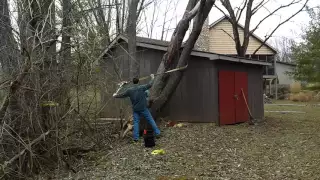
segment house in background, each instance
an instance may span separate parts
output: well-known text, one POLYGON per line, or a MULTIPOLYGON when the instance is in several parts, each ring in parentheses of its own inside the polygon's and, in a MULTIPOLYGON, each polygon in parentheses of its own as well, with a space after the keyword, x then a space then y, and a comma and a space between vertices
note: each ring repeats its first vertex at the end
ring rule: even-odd
MULTIPOLYGON (((235 45, 233 38, 233 32, 232 25, 230 21, 228 16, 224 16, 216 21, 209 25, 208 18, 205 22, 201 33, 195 45, 195 49, 220 54, 231 56, 237 56, 235 45)), ((263 74, 264 83, 265 87, 267 84, 270 88, 273 81, 274 83, 277 78, 276 64, 276 60, 277 50, 267 43, 263 43, 264 41, 256 35, 252 34, 249 40, 249 44, 247 50, 246 58, 254 60, 263 61, 273 64, 270 66, 265 66, 263 74), (254 51, 259 47, 264 44, 255 55, 253 55, 254 51)), ((244 27, 240 24, 238 24, 239 35, 241 40, 243 40, 244 34, 244 27)), ((277 94, 277 88, 275 88, 274 94, 277 94)), ((265 91, 268 88, 264 87, 265 91)))
POLYGON ((293 72, 296 67, 296 65, 292 63, 277 61, 276 66, 276 73, 278 77, 279 85, 289 85, 295 82, 295 80, 286 73, 289 72, 293 72))

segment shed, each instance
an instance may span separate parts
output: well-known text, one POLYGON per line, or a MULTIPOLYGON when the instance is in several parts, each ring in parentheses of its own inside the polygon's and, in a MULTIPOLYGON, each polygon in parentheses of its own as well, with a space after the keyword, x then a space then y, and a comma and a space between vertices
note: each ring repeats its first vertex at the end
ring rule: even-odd
MULTIPOLYGON (((240 89, 244 90, 251 112, 255 118, 263 118, 264 114, 263 91, 263 66, 271 66, 271 63, 255 60, 239 58, 208 52, 193 50, 190 58, 188 67, 184 72, 183 77, 173 95, 163 110, 161 110, 161 116, 169 117, 170 119, 185 122, 214 122, 220 125, 232 124, 249 121, 249 115, 240 89)), ((169 42, 151 39, 147 38, 137 37, 137 52, 136 57, 140 64, 140 76, 145 76, 156 72, 163 56, 166 51, 169 42)), ((119 68, 120 74, 125 78, 129 77, 130 56, 127 51, 127 45, 128 39, 124 35, 119 35, 113 41, 106 50, 106 55, 104 59, 105 65, 110 73, 115 64, 119 68)))

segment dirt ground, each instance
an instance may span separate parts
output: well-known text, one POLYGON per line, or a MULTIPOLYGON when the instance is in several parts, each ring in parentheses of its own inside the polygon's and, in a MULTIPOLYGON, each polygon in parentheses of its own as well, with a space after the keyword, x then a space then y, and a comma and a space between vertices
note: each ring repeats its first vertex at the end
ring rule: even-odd
POLYGON ((187 124, 182 127, 160 127, 163 132, 163 137, 156 142, 157 146, 151 149, 143 147, 143 140, 136 144, 130 144, 127 140, 114 146, 112 151, 95 152, 86 154, 82 164, 78 167, 82 170, 77 173, 62 174, 58 179, 120 179, 145 180, 157 179, 161 180, 174 179, 247 179, 282 179, 301 179, 305 180, 314 179, 320 179, 320 106, 316 107, 310 105, 304 107, 276 106, 270 105, 265 107, 266 110, 296 110, 306 112, 305 114, 295 114, 265 113, 266 119, 251 127, 246 123, 242 124, 219 127, 213 124, 187 124), (165 149, 165 155, 152 155, 151 151, 155 149, 165 149))

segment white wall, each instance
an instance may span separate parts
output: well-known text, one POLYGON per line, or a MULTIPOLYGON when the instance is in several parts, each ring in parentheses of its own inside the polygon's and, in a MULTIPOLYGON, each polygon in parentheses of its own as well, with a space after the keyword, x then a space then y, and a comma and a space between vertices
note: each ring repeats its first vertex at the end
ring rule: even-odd
POLYGON ((285 84, 289 85, 294 82, 295 82, 293 78, 292 78, 288 75, 286 73, 287 71, 292 72, 294 68, 294 66, 285 64, 282 64, 277 62, 276 67, 276 72, 278 76, 279 82, 279 84, 285 84))

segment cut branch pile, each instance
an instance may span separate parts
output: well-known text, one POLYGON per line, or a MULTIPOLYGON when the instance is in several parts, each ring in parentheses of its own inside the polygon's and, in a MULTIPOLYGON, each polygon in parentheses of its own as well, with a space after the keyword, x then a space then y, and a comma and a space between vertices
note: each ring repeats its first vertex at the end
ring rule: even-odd
POLYGON ((49 135, 50 131, 46 131, 48 132, 42 134, 37 138, 32 141, 30 142, 32 143, 27 144, 26 148, 21 151, 8 161, 5 161, 3 165, 2 166, 3 169, 5 169, 23 155, 27 152, 30 152, 30 154, 33 154, 32 150, 32 146, 38 143, 42 140, 44 140, 47 135, 49 135))

